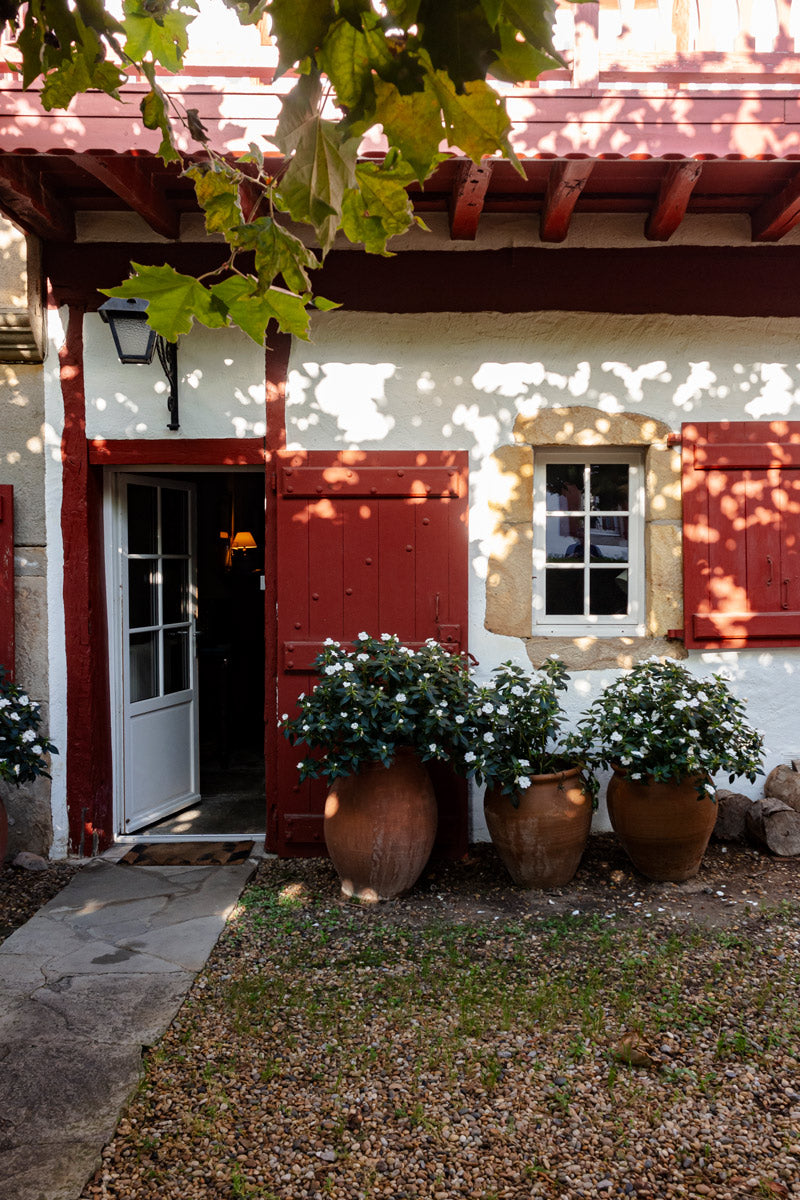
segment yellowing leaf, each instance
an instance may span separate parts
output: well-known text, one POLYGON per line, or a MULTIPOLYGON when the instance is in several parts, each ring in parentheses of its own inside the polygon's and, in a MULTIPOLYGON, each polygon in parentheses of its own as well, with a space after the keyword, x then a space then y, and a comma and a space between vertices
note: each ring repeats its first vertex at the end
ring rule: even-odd
POLYGON ((511 126, 504 104, 498 95, 485 81, 479 80, 465 84, 464 94, 457 94, 453 83, 445 73, 438 71, 430 75, 433 87, 442 109, 449 141, 476 162, 500 149, 505 150, 508 146, 507 136, 511 126))
POLYGON ((230 244, 238 250, 255 252, 255 270, 262 287, 268 285, 280 274, 290 290, 300 293, 311 290, 311 282, 307 271, 318 268, 319 263, 314 253, 295 236, 270 217, 261 217, 230 232, 230 244))
POLYGON ((371 71, 366 39, 363 32, 352 25, 349 21, 341 19, 332 25, 317 55, 317 61, 322 70, 327 74, 335 90, 339 104, 348 109, 354 109, 362 103, 365 91, 371 92, 371 71))
POLYGON ((426 78, 424 90, 406 95, 400 93, 397 87, 378 78, 375 82, 376 103, 375 120, 382 125, 390 145, 397 147, 414 170, 417 179, 422 182, 428 177, 439 158, 439 145, 446 134, 442 123, 440 100, 426 78))
POLYGON ((308 221, 314 225, 324 255, 333 243, 345 191, 355 184, 355 169, 359 139, 344 137, 337 124, 315 116, 305 121, 296 139, 297 148, 281 180, 279 190, 282 201, 294 220, 308 221))
POLYGON ((324 39, 328 27, 334 20, 333 0, 272 0, 269 10, 272 21, 272 30, 279 47, 279 74, 308 56, 312 56, 324 39))
POLYGON ((196 164, 183 173, 193 181, 198 202, 204 211, 207 232, 224 232, 242 221, 242 213, 239 201, 239 190, 238 173, 223 163, 215 161, 210 164, 196 164))

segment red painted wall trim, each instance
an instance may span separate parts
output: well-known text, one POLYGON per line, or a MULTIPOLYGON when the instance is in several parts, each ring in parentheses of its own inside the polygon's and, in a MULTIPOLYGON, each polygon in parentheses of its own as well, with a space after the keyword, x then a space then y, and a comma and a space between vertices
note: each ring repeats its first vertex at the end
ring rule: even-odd
POLYGON ((0 485, 0 665, 4 667, 7 678, 14 680, 15 658, 15 617, 14 522, 13 485, 0 485))
MULTIPOLYGON (((330 252, 315 281, 318 292, 356 311, 385 312, 471 311, 528 312, 555 310, 605 312, 787 316, 800 316, 800 245, 726 247, 690 246, 631 248, 512 248, 490 251, 402 251, 390 259, 350 251, 330 252)), ((131 258, 143 263, 167 263, 193 274, 221 265, 224 248, 216 244, 48 244, 47 266, 57 302, 82 304, 94 311, 105 298, 96 289, 116 284, 128 277, 131 258)))
POLYGON ((113 839, 111 741, 102 531, 102 481, 100 471, 89 467, 85 428, 85 400, 83 370, 83 312, 73 308, 69 314, 66 341, 60 353, 60 373, 64 410, 64 426, 61 449, 63 466, 61 523, 64 555, 63 593, 67 671, 67 800, 70 852, 87 856, 107 848, 113 839))
POLYGON ((268 850, 276 849, 278 836, 278 740, 281 735, 277 724, 279 715, 277 690, 278 668, 277 589, 277 498, 276 485, 277 455, 286 445, 285 399, 291 340, 288 335, 269 330, 266 354, 266 447, 269 460, 266 473, 265 546, 265 751, 267 812, 265 845, 268 850))
POLYGON ((109 440, 99 438, 91 441, 88 448, 88 460, 91 465, 170 465, 174 466, 193 465, 216 465, 223 466, 246 465, 264 465, 267 457, 262 439, 165 439, 109 440))

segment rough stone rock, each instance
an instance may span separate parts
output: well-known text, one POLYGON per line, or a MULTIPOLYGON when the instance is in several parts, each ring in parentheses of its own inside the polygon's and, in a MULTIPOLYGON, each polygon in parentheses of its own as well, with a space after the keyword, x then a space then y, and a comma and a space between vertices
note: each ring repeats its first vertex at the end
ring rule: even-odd
POLYGON ((716 794, 717 808, 717 819, 712 835, 715 839, 723 842, 745 840, 747 835, 746 826, 746 815, 754 803, 748 796, 725 789, 719 789, 716 794))
POLYGON ((765 796, 780 800, 796 811, 800 813, 800 773, 791 766, 784 764, 780 764, 773 769, 767 777, 764 788, 765 796))
POLYGON ((33 871, 42 871, 47 870, 49 865, 47 860, 40 855, 25 851, 21 851, 16 855, 12 861, 12 865, 18 868, 33 871))

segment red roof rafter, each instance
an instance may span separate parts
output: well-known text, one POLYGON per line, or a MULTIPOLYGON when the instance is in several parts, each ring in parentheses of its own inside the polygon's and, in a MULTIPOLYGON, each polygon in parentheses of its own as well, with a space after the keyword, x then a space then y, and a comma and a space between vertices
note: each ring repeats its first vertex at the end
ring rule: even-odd
POLYGON ((450 198, 450 235, 452 240, 474 240, 492 173, 492 161, 484 158, 479 165, 467 159, 461 166, 455 180, 450 198))
POLYGON ((674 162, 668 168, 661 183, 658 198, 648 217, 645 228, 645 235, 649 240, 666 241, 678 227, 685 216, 690 198, 702 171, 702 163, 694 160, 680 162, 674 162))
POLYGON ((41 174, 19 159, 0 153, 0 209, 26 232, 49 240, 70 241, 75 237, 74 213, 42 182, 41 174))
POLYGON ((566 238, 574 208, 588 180, 594 166, 593 159, 569 159, 554 163, 550 170, 543 206, 540 217, 540 239, 546 242, 561 242, 566 238))
POLYGON ((800 218, 800 172, 790 180, 778 194, 765 200, 751 215, 751 236, 754 241, 776 241, 793 228, 800 218))
POLYGON ((177 240, 180 232, 180 215, 156 188, 136 158, 123 155, 102 156, 91 154, 76 154, 70 159, 122 200, 148 224, 157 233, 169 240, 177 240))

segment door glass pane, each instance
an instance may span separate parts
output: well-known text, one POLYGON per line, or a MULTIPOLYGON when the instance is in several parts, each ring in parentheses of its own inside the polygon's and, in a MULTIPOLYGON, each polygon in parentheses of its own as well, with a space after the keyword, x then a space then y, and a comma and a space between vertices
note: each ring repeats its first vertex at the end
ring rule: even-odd
POLYGON ((168 624, 180 622, 189 619, 188 561, 183 559, 163 559, 162 563, 163 585, 163 623, 168 624))
POLYGON ((549 516, 546 519, 546 556, 547 562, 577 561, 582 563, 584 556, 584 533, 585 523, 583 517, 549 516))
POLYGON ((545 601, 546 613, 550 615, 584 615, 584 571, 552 568, 546 571, 545 601))
POLYGON ((128 566, 129 588, 129 626, 133 629, 158 624, 157 567, 157 559, 129 559, 128 566))
POLYGON ((615 561, 628 562, 628 517, 593 517, 590 522, 590 557, 592 561, 615 561))
POLYGON ((161 494, 162 512, 162 554, 188 554, 188 494, 184 491, 164 487, 161 494))
POLYGON ((153 554, 157 552, 157 490, 151 486, 130 484, 127 488, 128 538, 128 552, 135 554, 153 554))
POLYGON ((132 704, 158 695, 158 632, 131 634, 129 659, 130 665, 130 699, 132 704))
POLYGON ((608 464, 591 464, 590 469, 591 493, 591 508, 595 510, 625 510, 629 509, 628 490, 628 482, 629 468, 627 464, 606 463, 608 464))
POLYGON ((628 611, 628 570, 619 571, 612 569, 590 569, 590 613, 594 615, 625 615, 628 611))
POLYGON ((548 463, 546 467, 546 503, 547 511, 569 510, 582 510, 584 506, 584 464, 566 463, 548 463))
POLYGON ((165 678, 164 689, 166 694, 185 690, 189 688, 189 634, 187 629, 180 630, 164 630, 164 670, 165 678))

